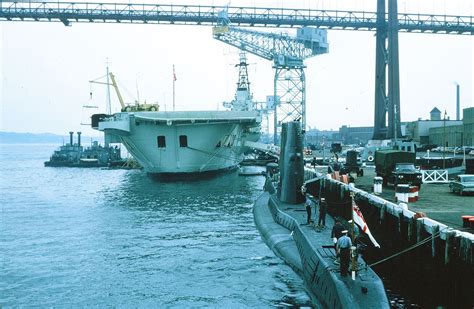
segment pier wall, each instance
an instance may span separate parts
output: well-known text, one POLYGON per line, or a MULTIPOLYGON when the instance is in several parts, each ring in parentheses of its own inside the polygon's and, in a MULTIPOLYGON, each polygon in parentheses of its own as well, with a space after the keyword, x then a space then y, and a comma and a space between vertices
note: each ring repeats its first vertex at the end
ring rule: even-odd
MULTIPOLYGON (((369 250, 370 254, 368 258, 374 263, 392 255, 397 256, 378 265, 388 264, 393 272, 402 272, 401 280, 413 284, 414 288, 432 289, 432 293, 436 304, 443 303, 460 308, 472 308, 474 302, 474 234, 457 230, 429 218, 423 217, 424 214, 414 212, 379 197, 356 188, 350 187, 344 183, 318 175, 321 178, 306 181, 309 193, 315 196, 324 196, 328 202, 330 213, 347 219, 351 219, 351 190, 355 193, 355 201, 361 210, 372 233, 381 245, 381 250, 369 250)), ((306 172, 305 179, 317 173, 306 172)), ((376 271, 378 266, 374 266, 376 271)))

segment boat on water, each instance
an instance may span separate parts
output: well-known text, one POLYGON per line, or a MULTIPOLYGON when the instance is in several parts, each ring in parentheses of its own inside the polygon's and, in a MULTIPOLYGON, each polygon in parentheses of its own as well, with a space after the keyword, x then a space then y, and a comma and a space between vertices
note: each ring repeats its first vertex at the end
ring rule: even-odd
POLYGON ((81 132, 77 132, 77 143, 73 143, 73 132, 69 132, 70 140, 68 144, 63 145, 51 155, 50 159, 43 164, 47 167, 103 167, 120 166, 124 164, 125 160, 121 158, 120 148, 116 146, 114 147, 108 145, 104 146, 100 145, 97 141, 92 142, 92 145, 88 147, 83 147, 81 144, 81 132))
POLYGON ((122 112, 111 115, 103 114, 96 114, 92 116, 92 128, 102 131, 110 138, 122 143, 147 173, 159 176, 186 176, 190 174, 206 174, 226 171, 236 168, 242 160, 246 141, 257 141, 260 136, 261 115, 254 107, 247 72, 247 64, 245 55, 241 54, 239 66, 239 78, 234 100, 223 105, 231 109, 224 111, 161 111, 139 110, 127 111, 126 106, 122 105, 122 112))

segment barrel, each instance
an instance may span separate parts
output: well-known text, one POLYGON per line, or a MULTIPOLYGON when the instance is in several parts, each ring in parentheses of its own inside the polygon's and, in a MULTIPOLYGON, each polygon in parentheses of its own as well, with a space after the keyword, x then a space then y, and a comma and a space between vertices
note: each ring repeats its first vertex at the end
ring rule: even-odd
POLYGON ((463 217, 462 215, 463 227, 463 228, 467 228, 470 227, 470 219, 473 218, 474 218, 474 216, 470 215, 464 215, 463 217))

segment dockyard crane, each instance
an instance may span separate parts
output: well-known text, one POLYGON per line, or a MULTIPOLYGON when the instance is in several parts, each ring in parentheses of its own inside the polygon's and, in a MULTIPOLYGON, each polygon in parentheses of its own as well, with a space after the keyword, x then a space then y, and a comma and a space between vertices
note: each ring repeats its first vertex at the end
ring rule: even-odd
POLYGON ((273 68, 275 69, 273 102, 268 102, 274 113, 274 144, 278 142, 277 138, 282 123, 288 121, 301 120, 302 128, 306 129, 306 86, 304 70, 305 69, 304 60, 308 58, 328 52, 327 30, 308 27, 298 28, 296 38, 286 33, 273 33, 250 30, 232 26, 225 10, 219 13, 217 26, 213 27, 213 37, 220 41, 268 60, 273 61, 273 68))
MULTIPOLYGON (((108 78, 105 82, 99 81, 101 79, 105 77, 103 76, 94 80, 90 80, 89 83, 99 84, 113 87, 116 93, 118 99, 121 106, 121 112, 144 111, 159 111, 159 104, 154 104, 140 103, 139 101, 135 101, 135 105, 127 104, 124 101, 118 86, 115 76, 111 71, 110 73, 107 66, 107 74, 104 76, 108 78), (111 81, 109 81, 109 76, 111 81)), ((110 91, 107 87, 107 101, 108 99, 107 113, 111 115, 110 98, 110 91)))

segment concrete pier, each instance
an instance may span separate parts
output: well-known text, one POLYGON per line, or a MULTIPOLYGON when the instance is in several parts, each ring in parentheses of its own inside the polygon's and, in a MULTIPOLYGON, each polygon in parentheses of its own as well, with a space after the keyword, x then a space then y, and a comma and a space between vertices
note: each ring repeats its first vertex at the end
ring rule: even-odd
MULTIPOLYGON (((440 298, 435 302, 445 304, 449 307, 464 308, 472 308, 474 304, 474 298, 472 293, 474 289, 474 234, 454 228, 448 222, 442 223, 426 216, 423 210, 427 210, 429 215, 437 216, 441 219, 454 211, 457 217, 460 213, 455 209, 464 209, 467 214, 472 213, 472 197, 464 197, 463 201, 457 206, 447 204, 442 207, 435 208, 434 203, 440 203, 441 198, 435 196, 422 196, 423 190, 427 191, 426 184, 422 186, 420 200, 425 199, 431 201, 421 206, 420 202, 409 204, 407 208, 390 201, 357 188, 351 188, 346 184, 336 180, 325 178, 308 187, 309 192, 313 194, 323 194, 326 198, 329 205, 328 209, 331 214, 349 218, 350 191, 355 192, 355 200, 362 212, 374 236, 380 243, 382 248, 381 254, 373 257, 373 263, 388 258, 384 263, 390 263, 394 268, 403 270, 404 278, 408 284, 425 288, 432 289, 433 298, 440 298)), ((356 179, 355 184, 363 181, 356 179)), ((393 196, 393 189, 390 193, 384 192, 393 196)), ((453 194, 452 198, 459 198, 453 194)))

